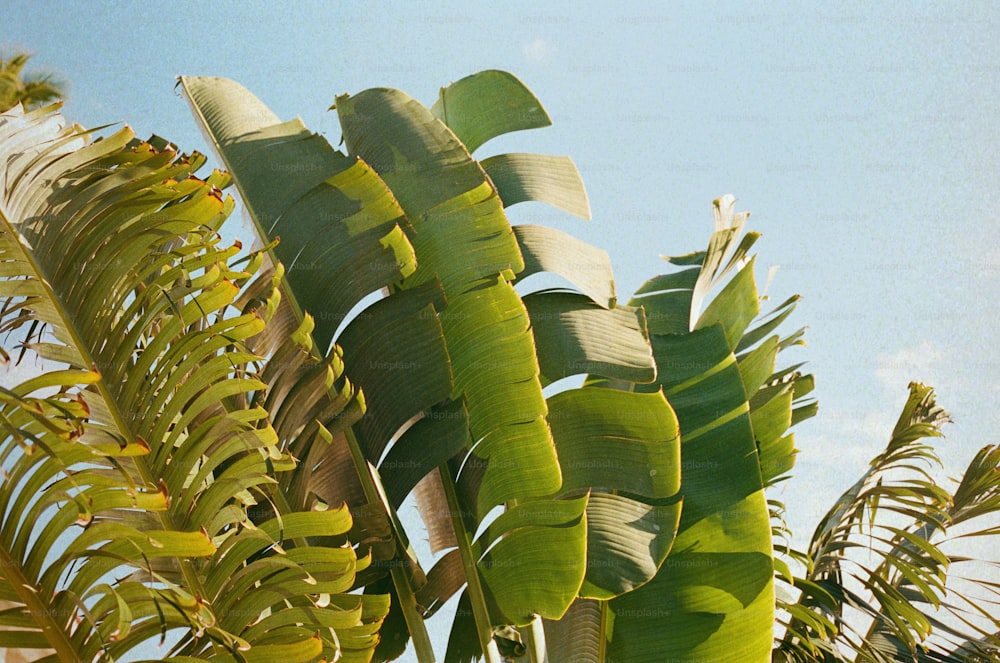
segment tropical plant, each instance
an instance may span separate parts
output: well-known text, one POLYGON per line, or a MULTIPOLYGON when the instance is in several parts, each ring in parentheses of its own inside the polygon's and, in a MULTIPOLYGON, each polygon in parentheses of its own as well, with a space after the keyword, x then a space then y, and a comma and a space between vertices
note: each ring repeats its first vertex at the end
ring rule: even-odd
MULTIPOLYGON (((265 334, 279 342, 275 357, 302 352, 302 332, 271 326, 279 298, 269 278, 257 287, 263 295, 253 307, 233 308, 258 269, 260 253, 233 263, 240 246, 220 247, 217 230, 235 204, 219 192, 227 177, 217 171, 204 181, 192 174, 206 160, 200 154, 182 155, 163 140, 137 141, 127 127, 98 141, 50 108, 24 112, 19 105, 0 116, 0 150, 4 187, 0 196, 1 331, 21 334, 22 347, 57 367, 0 394, 0 421, 3 425, 0 548, 0 646, 36 651, 46 661, 116 660, 146 643, 170 643, 159 657, 174 660, 309 661, 341 654, 345 660, 368 660, 388 605, 385 597, 346 595, 366 561, 342 543, 352 521, 345 508, 293 509, 275 488, 275 478, 295 465, 260 404, 268 385, 257 376, 260 357, 247 350, 246 341, 265 334)), ((259 375, 282 368, 267 363, 259 375)))
POLYGON ((8 57, 0 57, 0 112, 4 112, 18 104, 27 109, 32 109, 64 97, 64 85, 55 79, 52 74, 41 74, 25 75, 24 70, 31 56, 26 53, 16 53, 8 57))
MULTIPOLYGON (((282 124, 237 84, 216 79, 182 79, 181 84, 230 169, 265 245, 236 270, 237 246, 219 249, 216 231, 234 204, 218 192, 229 176, 193 177, 204 158, 180 156, 166 141, 136 142, 127 129, 96 142, 49 110, 26 113, 18 108, 4 116, 4 331, 23 333, 21 350, 65 365, 13 390, 15 411, 67 411, 60 439, 79 455, 61 453, 20 415, 10 420, 4 497, 15 509, 4 523, 11 643, 54 650, 59 657, 119 656, 147 638, 178 631, 171 655, 313 656, 318 650, 368 656, 389 597, 402 619, 382 627, 379 658, 392 658, 411 635, 421 658, 431 658, 422 621, 464 585, 467 620, 457 619, 449 656, 501 656, 519 636, 510 626, 535 625, 525 636, 541 635, 540 617, 558 620, 579 595, 606 602, 648 582, 667 557, 680 517, 680 424, 664 396, 642 308, 616 305, 608 255, 549 228, 508 225, 503 207, 527 200, 544 200, 585 217, 589 209, 575 168, 567 158, 514 154, 476 161, 467 152, 500 133, 549 123, 537 99, 511 75, 490 70, 447 87, 432 110, 394 90, 375 90, 337 100, 350 154, 341 154, 296 122, 282 124), (424 576, 394 510, 417 485, 436 544, 452 549, 424 576), (580 289, 519 294, 513 284, 538 271, 559 273, 580 289), (590 384, 544 399, 542 386, 573 374, 591 374, 590 384), (338 330, 360 300, 382 287, 387 295, 338 330), (332 603, 344 609, 336 620, 315 607, 332 603), (364 596, 337 597, 350 587, 365 588, 364 596)), ((741 229, 725 227, 721 250, 709 251, 695 310, 709 284, 743 261, 746 241, 721 273, 719 261, 741 229)), ((734 324, 710 305, 703 316, 683 312, 693 325, 721 330, 734 324)), ((734 297, 752 296, 752 270, 742 268, 734 297)), ((725 413, 717 412, 699 425, 707 433, 725 413)))
POLYGON ((986 446, 976 454, 953 491, 934 479, 929 471, 941 463, 925 439, 941 437, 941 426, 949 416, 937 403, 932 388, 915 382, 885 450, 873 459, 867 472, 842 495, 817 526, 807 551, 801 552, 786 546, 780 547, 779 578, 787 592, 779 602, 783 635, 776 642, 774 661, 852 661, 868 663, 896 662, 995 661, 1000 655, 1000 618, 997 611, 1000 586, 996 579, 1000 561, 975 559, 947 552, 957 540, 1000 535, 996 517, 1000 510, 1000 446, 986 446), (801 576, 792 574, 791 567, 804 571, 801 576), (966 567, 972 574, 955 572, 966 567))
MULTIPOLYGON (((535 352, 524 306, 508 281, 522 261, 498 197, 483 174, 477 188, 485 237, 504 227, 490 262, 464 282, 462 265, 441 282, 435 271, 366 310, 340 335, 356 360, 370 409, 346 379, 338 345, 327 352, 336 325, 357 296, 415 272, 410 242, 398 227, 406 218, 384 184, 360 160, 332 158, 343 177, 305 183, 306 205, 318 197, 333 203, 319 222, 343 235, 326 246, 358 260, 333 276, 363 282, 322 303, 318 325, 287 286, 302 273, 301 245, 287 281, 280 265, 251 283, 267 254, 254 252, 241 272, 229 264, 240 247, 218 249, 216 231, 233 205, 218 192, 228 178, 217 172, 204 182, 192 176, 204 158, 179 156, 166 141, 136 142, 127 129, 96 142, 49 110, 26 113, 18 107, 4 116, 5 182, 3 209, 5 262, 3 330, 23 332, 22 350, 68 366, 21 385, 12 393, 20 399, 50 387, 57 392, 46 401, 13 401, 17 408, 64 411, 74 455, 35 433, 33 420, 11 419, 3 455, 11 461, 3 497, 14 506, 4 522, 9 642, 71 660, 123 655, 148 638, 187 628, 170 653, 190 657, 228 652, 241 658, 314 657, 318 651, 368 655, 387 602, 380 594, 338 598, 372 557, 393 570, 395 595, 415 634, 422 623, 412 591, 420 569, 406 563, 405 541, 378 474, 369 474, 368 465, 414 415, 440 404, 426 421, 444 421, 453 433, 437 462, 443 464, 465 444, 475 414, 486 432, 511 441, 478 460, 478 478, 449 484, 454 500, 459 486, 469 507, 450 515, 474 523, 500 501, 524 500, 490 527, 488 555, 518 543, 562 552, 559 564, 523 553, 520 586, 487 592, 505 621, 523 622, 536 613, 559 617, 582 583, 586 496, 529 504, 562 482, 553 450, 537 443, 539 426, 549 438, 535 352), (461 391, 456 389, 441 330, 451 325, 452 351, 472 373, 461 391), (503 362, 476 366, 479 344, 493 321, 511 332, 485 349, 503 362), (512 408, 488 408, 488 380, 511 391, 512 408), (358 515, 348 536, 364 550, 361 561, 343 545, 351 520, 346 510, 325 507, 347 501, 358 515), (553 602, 531 573, 548 565, 544 578, 566 586, 553 602), (339 481, 345 451, 360 471, 339 481), (482 403, 466 413, 469 392, 482 394, 482 403), (522 479, 541 468, 539 485, 522 479), (314 608, 333 602, 344 614, 314 608), (447 294, 450 317, 437 315, 447 294)), ((623 344, 611 353, 567 348, 562 363, 585 361, 611 376, 653 376, 639 311, 594 308, 573 300, 552 302, 548 308, 583 320, 582 331, 562 338, 565 346, 617 331, 623 344)), ((625 397, 669 424, 670 410, 663 398, 625 397)), ((427 461, 425 448, 396 443, 418 460, 387 465, 407 469, 427 461)), ((422 474, 384 483, 397 498, 422 474)), ((550 172, 576 173, 565 160, 544 159, 550 172)), ((511 169, 530 188, 533 164, 511 169)), ((487 622, 480 642, 486 650, 496 647, 487 622)), ((468 539, 462 568, 477 567, 468 539)), ((487 580, 493 567, 484 553, 478 562, 487 580)), ((552 380, 570 368, 550 361, 552 380)), ((620 406, 591 399, 589 409, 620 406)), ((378 567, 359 585, 378 582, 378 567)), ((410 440, 428 426, 412 426, 410 440)))
MULTIPOLYGON (((424 623, 451 597, 460 594, 446 659, 585 661, 762 661, 771 656, 777 587, 794 577, 773 548, 783 506, 764 495, 793 468, 795 450, 789 427, 814 413, 811 377, 776 360, 802 337, 775 333, 795 308, 795 296, 762 317, 750 250, 756 240, 729 195, 715 202, 716 228, 705 251, 668 259, 675 269, 646 283, 626 305, 618 305, 608 254, 549 227, 509 224, 506 207, 535 199, 587 218, 590 204, 569 158, 510 153, 477 160, 471 154, 496 135, 550 123, 535 95, 509 73, 486 70, 445 87, 431 109, 397 90, 375 89, 335 100, 346 152, 340 152, 297 120, 284 123, 243 87, 226 79, 181 77, 179 84, 228 172, 194 177, 205 157, 181 154, 165 140, 136 141, 128 128, 97 141, 50 109, 26 112, 18 106, 0 118, 1 331, 20 338, 20 350, 51 362, 40 376, 0 395, 5 436, 0 443, 0 555, 0 642, 54 660, 116 660, 152 640, 172 660, 392 660, 411 640, 419 661, 435 660, 424 623), (253 223, 261 248, 221 247, 218 230, 236 203, 219 191, 233 181, 253 223), (417 498, 437 560, 430 568, 414 552, 397 510, 411 492, 417 498), (531 290, 529 275, 557 274, 571 286, 531 290), (583 376, 582 386, 545 395, 543 388, 569 376, 583 376)), ((779 650, 810 657, 852 642, 836 607, 810 593, 839 575, 826 559, 843 548, 852 528, 836 510, 803 577, 792 580, 803 596, 777 602, 789 615, 779 650)), ((894 561, 923 548, 910 540, 993 509, 994 455, 986 454, 943 516, 895 542, 894 561)), ((924 634, 914 616, 900 609, 905 624, 877 617, 866 640, 908 648, 924 634)), ((876 571, 903 597, 927 578, 889 560, 876 571)))
MULTIPOLYGON (((654 499, 676 498, 678 469, 671 411, 662 395, 608 394, 585 388, 561 397, 567 412, 555 413, 542 394, 543 384, 591 370, 611 378, 651 381, 656 374, 640 309, 616 306, 608 255, 551 229, 529 226, 511 229, 503 206, 531 199, 547 201, 583 216, 590 212, 576 169, 567 158, 515 154, 475 162, 468 150, 503 132, 546 125, 550 121, 537 100, 515 77, 490 70, 446 87, 432 110, 398 91, 378 89, 336 100, 349 154, 341 154, 296 121, 283 123, 241 86, 223 79, 181 78, 181 84, 206 132, 232 174, 263 241, 276 243, 275 256, 288 264, 287 296, 329 321, 315 340, 323 348, 355 302, 378 287, 388 287, 387 295, 348 326, 339 337, 350 374, 365 392, 369 414, 332 444, 342 451, 319 450, 325 459, 352 459, 362 481, 382 484, 383 491, 349 491, 350 482, 300 483, 305 492, 370 512, 381 508, 400 542, 406 542, 394 509, 417 486, 435 549, 450 550, 426 575, 401 545, 373 564, 401 571, 375 588, 392 593, 403 613, 400 630, 384 627, 382 657, 396 656, 411 633, 419 656, 430 659, 421 625, 448 597, 466 585, 468 623, 456 628, 472 642, 453 637, 450 655, 481 654, 500 660, 493 629, 562 616, 584 582, 589 482, 567 487, 565 465, 558 462, 555 416, 570 416, 571 409, 613 422, 624 406, 643 414, 645 421, 614 423, 638 444, 629 474, 647 473, 649 460, 665 472, 643 489, 654 499), (428 359, 401 320, 416 312, 446 340, 452 383, 430 381, 428 359), (512 281, 543 270, 559 270, 586 293, 546 292, 520 298, 512 281), (316 290, 317 280, 335 292, 340 284, 358 284, 334 297, 316 290), (398 251, 377 265, 371 259, 395 245, 398 251), (502 504, 505 512, 493 520, 490 511, 502 504)), ((665 555, 674 528, 665 526, 656 555, 665 555)), ((595 452, 612 458, 614 438, 608 437, 595 452)), ((619 539, 630 529, 618 523, 619 539)), ((677 504, 666 509, 676 520, 677 504)))
MULTIPOLYGON (((333 195, 351 170, 376 173, 400 206, 384 216, 402 227, 412 244, 417 266, 379 303, 389 310, 395 297, 439 282, 446 305, 438 313, 456 381, 448 402, 437 406, 385 448, 398 429, 385 427, 377 440, 362 429, 360 452, 339 454, 374 466, 389 498, 388 517, 415 485, 434 549, 448 551, 423 580, 415 573, 378 587, 395 592, 404 609, 412 589, 422 615, 404 619, 411 626, 463 587, 448 657, 467 661, 516 636, 505 626, 536 626, 523 632, 529 646, 541 640, 536 614, 556 623, 577 597, 580 611, 594 605, 597 656, 611 643, 608 661, 727 656, 750 661, 768 655, 773 611, 770 516, 762 487, 790 468, 793 445, 785 430, 814 407, 798 401, 811 389, 811 380, 790 369, 775 371, 776 353, 799 340, 771 334, 795 307, 793 297, 748 333, 759 307, 749 250, 757 235, 741 236, 746 215, 734 215, 732 197, 717 202, 717 230, 707 251, 673 261, 686 270, 651 281, 628 307, 617 305, 606 255, 555 230, 532 226, 509 226, 502 208, 526 200, 542 200, 583 215, 587 207, 575 168, 564 158, 517 154, 474 160, 469 154, 499 133, 548 124, 538 100, 511 75, 488 70, 445 87, 431 110, 396 90, 378 89, 336 99, 348 155, 340 155, 296 121, 282 122, 240 85, 224 79, 182 78, 180 82, 200 122, 231 173, 265 243, 282 236, 274 251, 289 267, 287 289, 298 302, 313 296, 313 309, 339 322, 351 301, 334 308, 312 294, 320 273, 332 284, 356 280, 360 265, 340 262, 372 251, 334 254, 337 219, 350 229, 360 196, 333 195), (518 298, 510 283, 541 271, 555 272, 579 289, 533 292, 518 298), (573 374, 590 374, 587 384, 542 400, 540 386, 573 374), (680 522, 681 536, 691 530, 674 571, 660 573, 680 522), (691 629, 665 629, 645 618, 652 605, 664 621, 692 619, 691 629), (736 631, 757 633, 740 653, 728 641, 736 631), (726 284, 716 301, 701 310, 710 287, 726 284), (503 514, 483 529, 488 511, 505 503, 503 514), (687 427, 691 461, 679 462, 687 427), (706 559, 714 570, 700 579, 693 573, 706 559), (677 608, 664 611, 663 595, 677 595, 677 608), (635 592, 656 576, 666 587, 635 592), (680 491, 682 466, 691 486, 680 491)), ((350 358, 359 356, 352 333, 340 336, 352 377, 371 395, 380 376, 351 371, 350 358)), ((580 661, 577 652, 560 642, 548 654, 580 661)), ((372 506, 341 491, 336 498, 366 508, 372 506)), ((571 638, 579 645, 583 625, 574 622, 571 638)), ((369 397, 369 417, 381 410, 369 397)), ((397 426, 412 415, 400 411, 397 426)))
POLYGON ((761 317, 750 250, 760 235, 742 232, 748 215, 734 213, 734 198, 727 196, 715 202, 715 230, 705 251, 668 259, 679 270, 647 281, 637 292, 631 303, 645 308, 659 375, 653 385, 631 385, 590 378, 589 383, 642 392, 660 388, 676 411, 680 426, 682 510, 677 537, 668 557, 649 582, 606 602, 579 601, 571 618, 546 626, 551 661, 756 661, 768 658, 774 612, 770 509, 763 490, 788 475, 796 454, 789 426, 815 413, 816 404, 808 398, 814 383, 795 366, 775 368, 779 352, 801 342, 802 330, 783 338, 774 332, 793 310, 798 297, 792 297, 761 317), (715 287, 720 291, 710 302, 707 295, 715 287))
MULTIPOLYGON (((318 194, 346 169, 371 167, 399 205, 397 223, 412 245, 416 269, 386 287, 385 308, 394 297, 439 281, 444 297, 434 303, 455 379, 448 400, 434 406, 400 435, 390 430, 352 455, 385 488, 389 521, 409 490, 415 488, 435 551, 448 551, 423 580, 419 572, 374 586, 395 595, 413 593, 418 616, 405 615, 411 628, 464 586, 450 640, 448 660, 497 659, 496 642, 506 655, 525 649, 534 660, 763 660, 769 656, 774 620, 774 565, 772 536, 782 533, 783 504, 765 500, 764 490, 788 477, 796 455, 789 427, 815 413, 812 377, 776 363, 777 353, 801 342, 802 330, 783 338, 775 332, 795 308, 795 296, 760 318, 750 250, 758 235, 742 235, 746 214, 734 214, 731 196, 716 201, 716 230, 706 251, 669 260, 680 270, 648 281, 626 307, 617 305, 606 255, 555 230, 532 226, 508 226, 499 208, 538 199, 585 217, 587 207, 575 168, 564 158, 516 154, 475 160, 470 155, 495 135, 549 123, 538 101, 511 75, 488 70, 445 87, 431 110, 396 90, 378 89, 336 99, 347 155, 334 152, 297 122, 283 124, 240 85, 217 79, 181 79, 196 116, 235 178, 264 242, 292 235, 274 248, 278 257, 303 272, 285 286, 308 297, 318 273, 354 274, 359 264, 337 267, 309 219, 348 219, 348 212, 318 205, 318 194), (572 374, 588 374, 584 387, 549 396, 542 409, 523 410, 517 421, 534 423, 543 412, 559 460, 560 486, 542 490, 545 462, 534 461, 534 475, 515 456, 550 457, 544 433, 510 436, 496 416, 507 376, 513 401, 538 399, 522 389, 535 356, 542 386, 572 374), (496 304, 507 288, 542 270, 563 276, 574 288, 520 293, 534 343, 534 358, 526 341, 514 351, 513 335, 480 333, 504 330, 522 313, 496 304), (578 538, 555 538, 546 526, 555 524, 567 535, 586 531, 584 563, 578 538), (316 150, 341 161, 339 168, 317 166, 316 150), (504 503, 503 514, 485 528, 487 510, 504 503), (490 480, 509 467, 515 481, 490 480), (567 565, 583 566, 582 577, 564 573, 567 565), (303 163, 316 174, 301 183, 303 163), (523 373, 508 373, 518 355, 523 373), (512 230, 520 256, 508 246, 512 230)), ((992 457, 983 457, 978 472, 979 502, 992 457)), ((401 643, 408 633, 383 628, 386 642, 401 643)), ((392 567, 420 568, 397 551, 392 567)), ((353 355, 351 334, 344 332, 345 357, 353 355)), ((366 392, 377 377, 357 375, 366 392)), ((872 638, 889 624, 881 618, 872 638)), ((329 317, 341 321, 344 306, 329 317)))

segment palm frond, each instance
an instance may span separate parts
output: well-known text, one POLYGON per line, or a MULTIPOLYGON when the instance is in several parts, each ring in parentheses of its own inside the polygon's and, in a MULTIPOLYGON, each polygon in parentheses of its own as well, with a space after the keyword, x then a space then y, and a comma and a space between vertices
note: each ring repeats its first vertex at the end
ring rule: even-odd
POLYGON ((64 97, 65 85, 52 74, 25 74, 24 70, 31 55, 22 51, 8 57, 0 56, 0 112, 4 112, 19 104, 30 110, 64 97))
MULTIPOLYGON (((994 526, 962 533, 962 526, 978 519, 994 519, 1000 505, 1000 458, 995 447, 986 447, 976 455, 953 494, 935 480, 928 470, 940 462, 926 439, 942 436, 941 425, 949 420, 930 387, 913 382, 907 402, 895 426, 886 449, 872 460, 869 470, 842 495, 817 526, 804 561, 805 575, 792 580, 799 597, 778 604, 787 612, 786 631, 775 650, 796 660, 824 649, 833 660, 918 661, 974 661, 973 647, 967 642, 979 642, 981 649, 996 645, 997 620, 989 606, 995 604, 995 587, 987 575, 954 581, 965 559, 945 553, 951 540, 1000 534, 994 526), (867 622, 866 632, 858 629, 867 622)), ((996 568, 988 561, 977 563, 977 568, 996 568)))
POLYGON ((54 649, 59 660, 113 659, 170 635, 169 657, 241 656, 248 660, 272 655, 299 661, 345 652, 364 657, 374 645, 372 629, 385 613, 385 601, 343 595, 364 563, 348 548, 307 545, 309 536, 343 537, 352 525, 346 509, 295 513, 273 503, 271 517, 254 519, 250 513, 268 502, 277 472, 294 468, 294 459, 281 449, 265 409, 249 403, 266 387, 254 370, 261 357, 247 350, 246 341, 266 329, 266 311, 232 308, 260 261, 241 271, 231 266, 240 246, 220 247, 217 230, 234 205, 216 186, 226 180, 220 173, 201 181, 192 174, 205 161, 201 155, 180 155, 166 141, 138 142, 127 127, 98 141, 49 110, 26 113, 16 109, 0 117, 0 246, 4 329, 24 331, 23 345, 38 356, 64 365, 16 387, 0 452, 9 478, 0 491, 5 516, 0 541, 5 559, 2 598, 19 606, 3 613, 3 625, 25 625, 34 634, 25 646, 54 649), (48 423, 83 421, 72 440, 23 415, 23 402, 39 405, 48 423), (314 608, 328 601, 338 608, 321 614, 314 608), (55 391, 46 401, 37 400, 40 390, 55 391))

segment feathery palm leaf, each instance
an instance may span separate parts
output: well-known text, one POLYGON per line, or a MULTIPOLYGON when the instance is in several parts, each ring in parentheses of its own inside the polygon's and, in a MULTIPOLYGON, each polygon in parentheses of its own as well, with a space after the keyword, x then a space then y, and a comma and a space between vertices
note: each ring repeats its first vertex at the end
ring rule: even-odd
POLYGON ((937 404, 932 388, 913 382, 909 396, 885 450, 872 460, 869 470, 844 494, 819 523, 807 552, 796 557, 804 562, 806 574, 792 580, 800 594, 797 600, 778 602, 788 615, 783 621, 787 630, 775 649, 774 660, 939 661, 976 661, 996 650, 999 621, 989 606, 997 605, 997 584, 986 576, 962 577, 960 588, 946 583, 963 566, 996 570, 996 560, 967 565, 968 559, 944 552, 953 540, 1000 535, 994 521, 1000 508, 1000 454, 996 447, 985 447, 975 456, 953 494, 933 479, 927 466, 940 464, 935 452, 924 440, 941 436, 940 427, 949 417, 937 404), (994 525, 964 532, 971 522, 984 520, 994 525), (865 632, 858 630, 866 620, 870 624, 865 632))
POLYGON ((31 55, 24 53, 17 53, 9 57, 0 57, 0 112, 6 111, 18 104, 29 110, 56 100, 64 96, 63 85, 50 74, 24 75, 24 70, 31 55))
MULTIPOLYGON (((29 633, 17 645, 55 651, 46 660, 113 660, 170 634, 169 657, 192 661, 209 655, 224 660, 312 660, 321 655, 368 659, 375 642, 374 633, 387 607, 384 599, 343 595, 364 563, 350 548, 308 545, 307 536, 343 537, 352 525, 347 510, 293 511, 272 500, 270 517, 254 519, 249 512, 272 499, 275 472, 291 469, 295 460, 281 449, 263 407, 239 405, 265 388, 252 369, 259 358, 244 343, 266 329, 265 315, 256 308, 238 314, 231 308, 258 261, 241 271, 230 264, 240 246, 219 247, 217 230, 234 205, 218 191, 227 178, 217 172, 204 181, 192 175, 205 158, 180 155, 165 141, 138 142, 127 127, 98 141, 49 110, 26 113, 16 108, 0 117, 0 249, 3 259, 3 330, 25 330, 24 347, 67 368, 49 371, 11 390, 22 402, 43 390, 57 391, 40 407, 50 426, 25 417, 21 405, 6 414, 2 453, 7 476, 0 491, 4 516, 0 544, 5 560, 1 597, 16 607, 2 612, 2 625, 29 633), (71 438, 51 427, 59 420, 83 422, 71 438)), ((267 292, 265 311, 276 308, 276 294, 267 292)))

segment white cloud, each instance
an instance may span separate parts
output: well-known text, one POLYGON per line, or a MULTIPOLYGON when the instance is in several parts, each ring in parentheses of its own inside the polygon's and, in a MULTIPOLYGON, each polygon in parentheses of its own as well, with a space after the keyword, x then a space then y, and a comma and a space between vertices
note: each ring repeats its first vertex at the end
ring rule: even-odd
POLYGON ((522 46, 522 53, 527 59, 539 62, 543 62, 547 60, 550 54, 554 52, 555 48, 547 41, 540 38, 536 38, 522 46))
POLYGON ((954 380, 949 378, 951 353, 927 341, 916 345, 877 356, 874 369, 875 377, 882 391, 872 393, 861 410, 842 410, 822 408, 816 418, 817 431, 807 437, 810 449, 836 450, 822 455, 822 462, 813 457, 806 462, 820 462, 841 471, 855 472, 864 470, 869 460, 883 449, 888 441, 900 411, 908 395, 907 385, 914 380, 933 386, 940 396, 942 389, 950 394, 954 380))
POLYGON ((902 349, 894 353, 882 353, 877 358, 876 377, 889 394, 905 393, 906 385, 913 381, 919 381, 932 386, 939 390, 942 386, 940 366, 944 364, 945 352, 926 341, 918 345, 902 349))

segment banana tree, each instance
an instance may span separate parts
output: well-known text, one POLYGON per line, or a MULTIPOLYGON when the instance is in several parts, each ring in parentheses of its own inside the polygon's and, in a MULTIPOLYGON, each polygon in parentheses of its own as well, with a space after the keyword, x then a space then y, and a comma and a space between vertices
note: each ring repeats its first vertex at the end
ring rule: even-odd
MULTIPOLYGON (((192 174, 206 160, 199 154, 183 155, 163 139, 137 140, 127 127, 97 141, 80 127, 68 126, 54 107, 25 112, 18 105, 0 116, 0 299, 0 330, 20 335, 23 349, 50 362, 42 374, 0 394, 0 464, 2 468, 0 546, 0 644, 46 661, 114 660, 155 655, 156 660, 311 661, 322 657, 369 661, 388 605, 387 597, 346 594, 369 561, 344 544, 353 520, 345 507, 295 509, 274 486, 296 463, 260 403, 267 397, 258 356, 247 344, 263 334, 288 354, 303 348, 302 330, 273 327, 280 296, 269 276, 255 285, 259 297, 249 306, 233 307, 259 270, 262 254, 235 261, 240 245, 221 246, 217 231, 235 203, 219 191, 228 178, 217 171, 203 181, 192 174)), ((350 412, 353 395, 347 392, 340 409, 350 412)))
MULTIPOLYGON (((377 89, 336 99, 348 155, 322 148, 348 167, 371 169, 382 179, 405 217, 398 220, 413 248, 417 268, 387 289, 386 308, 401 294, 440 283, 444 307, 436 308, 455 378, 451 393, 393 441, 399 429, 384 428, 376 440, 363 433, 357 469, 384 486, 389 514, 415 486, 435 549, 449 551, 422 580, 417 573, 386 591, 411 592, 425 617, 465 585, 448 655, 458 660, 493 653, 493 630, 534 621, 535 614, 557 620, 576 597, 601 601, 605 625, 608 601, 649 583, 667 558, 681 515, 680 423, 661 392, 699 374, 657 380, 656 336, 649 345, 646 317, 639 306, 617 306, 607 255, 550 228, 508 225, 502 208, 527 200, 541 200, 584 216, 588 208, 574 167, 564 158, 519 154, 494 156, 477 163, 469 154, 500 133, 549 123, 536 97, 511 75, 488 70, 445 87, 431 110, 396 90, 377 89), (571 291, 539 292, 519 298, 511 283, 540 271, 557 272, 576 287, 571 291), (592 373, 586 387, 542 400, 540 387, 564 376, 592 373), (485 515, 501 503, 504 513, 483 530, 485 515)), ((729 200, 718 209, 721 225, 708 252, 680 264, 705 264, 650 288, 658 297, 637 298, 632 304, 658 304, 652 329, 668 343, 713 325, 723 331, 726 354, 741 353, 721 405, 754 413, 757 435, 747 425, 740 436, 724 430, 701 453, 717 453, 727 443, 751 464, 728 468, 714 479, 750 476, 746 492, 757 518, 754 566, 758 650, 768 651, 772 613, 769 515, 762 484, 790 468, 792 400, 806 394, 811 381, 791 371, 774 372, 774 355, 797 340, 768 337, 795 305, 792 299, 743 337, 758 307, 750 264, 701 316, 699 310, 708 288, 742 263, 755 235, 737 246, 744 216, 734 224, 729 200), (685 308, 663 305, 680 287, 689 290, 685 308)), ((281 236, 276 256, 305 273, 288 290, 308 292, 322 270, 330 282, 354 281, 358 267, 308 257, 325 245, 315 238, 346 215, 300 202, 313 187, 331 183, 328 170, 313 165, 304 146, 321 141, 296 122, 282 123, 243 87, 222 79, 180 79, 201 124, 234 177, 264 243, 281 236)), ((692 414, 694 439, 731 418, 728 411, 692 414)), ((699 365, 702 371, 720 361, 718 340, 699 365)), ((338 340, 350 358, 356 336, 349 326, 338 340)), ((663 653, 662 641, 639 645, 652 660, 663 653)), ((721 398, 715 385, 691 400, 721 398)), ((691 491, 695 505, 715 498, 691 491)), ((367 393, 371 377, 354 376, 367 393)), ((369 398, 370 414, 380 409, 369 398)))
MULTIPOLYGON (((336 99, 348 154, 338 153, 296 121, 283 123, 240 85, 223 79, 184 78, 180 81, 198 120, 233 176, 263 242, 274 242, 274 256, 290 266, 284 288, 297 302, 313 296, 316 283, 356 283, 373 271, 394 275, 382 283, 385 297, 371 308, 393 311, 401 297, 429 292, 447 349, 454 384, 444 395, 413 383, 402 390, 426 398, 415 411, 398 412, 399 395, 378 395, 380 380, 399 388, 399 380, 363 360, 370 345, 408 348, 408 339, 385 318, 366 324, 367 309, 338 336, 351 376, 365 391, 368 413, 345 437, 357 439, 356 474, 378 485, 398 542, 407 540, 393 512, 416 487, 435 549, 450 551, 425 575, 401 545, 387 565, 412 570, 376 587, 393 593, 410 629, 464 586, 467 621, 456 621, 449 657, 486 655, 497 660, 509 640, 493 632, 561 616, 583 587, 640 583, 661 563, 672 540, 679 512, 676 419, 662 394, 613 393, 596 387, 570 391, 546 402, 541 387, 563 377, 591 372, 611 379, 650 383, 656 374, 642 310, 616 304, 608 255, 553 229, 531 226, 510 227, 503 208, 527 200, 542 200, 584 217, 590 212, 575 168, 567 158, 512 153, 477 162, 469 152, 500 133, 549 124, 544 109, 520 81, 505 72, 485 71, 445 87, 431 110, 399 91, 378 89, 336 99), (373 175, 397 205, 386 217, 403 230, 415 257, 416 269, 406 272, 341 259, 359 254, 339 247, 370 204, 341 184, 348 169, 373 175), (560 273, 580 289, 572 292, 542 292, 520 297, 513 282, 540 271, 560 273), (625 580, 617 580, 616 542, 641 569, 625 580), (640 494, 648 503, 613 494, 594 498, 594 486, 640 494), (592 574, 584 552, 604 549, 604 566, 592 574), (394 408, 394 425, 376 426, 366 420, 394 408), (319 204, 318 190, 330 188, 339 194, 319 204), (620 522, 623 506, 638 519, 630 524, 620 522), (612 461, 620 471, 595 478, 612 461), (502 515, 486 521, 489 512, 502 504, 502 515), (650 480, 650 466, 661 472, 650 480)), ((313 297, 312 313, 339 321, 346 309, 313 297)), ((398 655, 401 638, 384 628, 382 657, 398 655)), ((398 365, 424 367, 425 359, 416 352, 398 365)), ((433 656, 417 641, 418 656, 433 656)), ((371 283, 358 288, 357 295, 370 293, 371 283)), ((353 504, 351 495, 340 492, 337 497, 353 504)))
POLYGON ((995 515, 1000 511, 1000 447, 986 446, 975 455, 953 492, 935 480, 928 470, 941 462, 925 439, 942 437, 941 428, 949 416, 937 403, 932 388, 915 382, 884 451, 875 457, 866 473, 843 494, 818 524, 807 551, 783 550, 789 563, 781 579, 786 594, 779 602, 785 631, 774 648, 774 661, 936 662, 941 661, 973 662, 995 660, 1000 647, 996 573, 1000 559, 976 560, 946 552, 955 540, 999 536, 995 515), (788 568, 801 568, 802 575, 791 574, 788 568), (973 573, 955 573, 965 567, 973 573))
POLYGON ((705 251, 668 259, 677 269, 644 283, 630 303, 645 308, 658 374, 656 382, 649 385, 590 378, 587 384, 640 393, 660 389, 675 410, 679 424, 682 508, 676 540, 659 569, 636 588, 610 597, 583 593, 566 618, 545 624, 550 661, 760 661, 769 657, 774 611, 771 512, 763 489, 786 476, 794 461, 794 440, 787 428, 814 413, 816 404, 808 399, 813 379, 797 370, 799 366, 776 368, 777 353, 800 342, 801 331, 784 338, 773 332, 793 312, 796 296, 761 317, 750 252, 758 234, 742 234, 747 215, 733 213, 734 200, 730 195, 715 201, 715 230, 705 251), (707 297, 714 287, 720 291, 712 300, 707 297))

